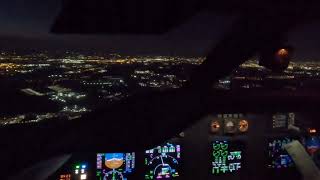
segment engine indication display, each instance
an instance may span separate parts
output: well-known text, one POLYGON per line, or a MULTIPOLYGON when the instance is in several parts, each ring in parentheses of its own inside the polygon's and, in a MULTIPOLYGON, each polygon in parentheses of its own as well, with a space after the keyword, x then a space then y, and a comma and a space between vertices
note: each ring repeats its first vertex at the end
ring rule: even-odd
POLYGON ((179 170, 181 158, 181 147, 182 146, 174 144, 168 143, 162 146, 159 146, 153 149, 145 151, 145 160, 146 170, 145 179, 149 180, 158 179, 171 179, 180 177, 179 170))
POLYGON ((241 170, 242 166, 243 152, 244 146, 242 143, 226 141, 214 141, 212 144, 212 174, 215 175, 226 174, 230 174, 235 173, 241 170))
POLYGON ((129 175, 132 173, 135 167, 135 153, 98 153, 97 156, 97 176, 99 180, 127 180, 129 175))
POLYGON ((284 146, 294 140, 293 138, 286 137, 283 137, 279 138, 272 138, 268 140, 268 162, 267 167, 270 168, 276 169, 292 167, 294 166, 294 163, 292 159, 285 149, 284 146))

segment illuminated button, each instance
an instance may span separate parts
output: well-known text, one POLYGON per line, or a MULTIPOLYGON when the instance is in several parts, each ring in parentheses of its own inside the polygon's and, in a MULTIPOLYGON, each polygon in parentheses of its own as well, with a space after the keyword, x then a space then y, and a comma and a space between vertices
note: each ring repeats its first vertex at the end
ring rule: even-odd
POLYGON ((240 120, 239 123, 239 127, 238 127, 240 132, 247 132, 248 130, 249 124, 247 120, 240 120))
POLYGON ((86 174, 82 174, 80 177, 81 180, 83 180, 87 179, 87 175, 86 174))
POLYGON ((309 128, 309 132, 310 134, 314 134, 318 132, 317 131, 315 128, 309 128))
POLYGON ((60 179, 58 180, 71 180, 71 174, 62 174, 64 175, 60 175, 60 179))
POLYGON ((235 133, 237 130, 236 126, 233 120, 225 120, 225 126, 224 124, 225 128, 225 132, 228 133, 235 133))
POLYGON ((179 133, 180 138, 181 137, 185 137, 185 133, 184 132, 180 132, 182 133, 179 133))
POLYGON ((220 129, 220 123, 216 120, 215 120, 211 122, 210 129, 212 133, 217 133, 220 129))

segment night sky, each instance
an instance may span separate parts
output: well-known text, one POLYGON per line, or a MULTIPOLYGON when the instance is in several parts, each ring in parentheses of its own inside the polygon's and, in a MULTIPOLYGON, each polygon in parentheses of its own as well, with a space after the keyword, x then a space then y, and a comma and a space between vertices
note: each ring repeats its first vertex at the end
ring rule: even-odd
MULTIPOLYGON (((201 56, 205 54, 214 44, 218 42, 222 35, 228 28, 232 22, 232 17, 219 16, 210 14, 200 14, 196 16, 187 23, 166 34, 157 36, 109 35, 93 35, 89 36, 69 35, 53 35, 48 33, 50 27, 58 13, 60 8, 60 0, 0 0, 0 48, 32 48, 43 47, 51 49, 94 49, 115 52, 133 54, 151 54, 168 55, 172 54, 201 56)), ((313 60, 320 59, 320 33, 320 22, 301 26, 291 32, 289 36, 289 43, 293 45, 296 49, 296 58, 303 60, 313 60)))

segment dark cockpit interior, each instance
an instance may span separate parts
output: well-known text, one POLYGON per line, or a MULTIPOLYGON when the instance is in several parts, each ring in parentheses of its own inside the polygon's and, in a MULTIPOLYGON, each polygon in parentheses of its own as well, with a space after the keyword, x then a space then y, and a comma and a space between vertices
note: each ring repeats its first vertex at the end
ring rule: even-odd
MULTIPOLYGON (((293 159, 284 147, 295 140, 299 141, 316 164, 318 164, 320 141, 318 131, 319 127, 311 121, 319 116, 317 112, 290 112, 286 111, 278 112, 262 112, 242 113, 230 112, 217 114, 213 111, 200 119, 197 123, 164 142, 146 150, 128 151, 116 151, 78 152, 63 156, 57 156, 49 161, 42 162, 16 176, 11 179, 34 177, 34 172, 41 177, 40 172, 50 173, 42 176, 50 180, 63 179, 167 179, 271 179, 287 178, 299 180, 303 178, 293 159)), ((77 137, 84 142, 88 132, 84 132, 77 137)), ((106 137, 105 141, 110 140, 106 137)))
MULTIPOLYGON (((288 41, 288 34, 292 29, 307 23, 319 21, 319 2, 311 0, 245 1, 172 0, 153 1, 139 0, 68 0, 61 2, 61 8, 50 28, 50 33, 57 36, 111 35, 132 35, 136 36, 166 33, 186 22, 198 13, 211 13, 233 17, 232 25, 219 39, 218 43, 206 53, 206 58, 193 68, 188 78, 180 81, 182 85, 174 88, 151 88, 146 91, 137 91, 116 101, 101 104, 95 109, 62 121, 34 121, 20 123, 19 117, 12 120, 2 119, 0 128, 1 170, 0 179, 61 180, 139 180, 168 179, 197 180, 230 180, 285 179, 300 180, 305 179, 316 180, 320 179, 320 129, 318 107, 320 100, 319 89, 311 89, 308 85, 309 79, 318 81, 318 65, 300 66, 300 71, 292 63, 296 49, 288 41), (256 58, 254 65, 244 65, 246 61, 256 58)), ((71 87, 75 82, 76 74, 84 73, 79 78, 83 86, 100 86, 124 85, 122 91, 128 87, 123 83, 128 79, 114 78, 110 74, 100 76, 110 81, 92 80, 89 71, 95 71, 92 64, 107 68, 97 71, 101 74, 111 71, 111 65, 102 61, 100 56, 90 56, 87 60, 91 63, 82 65, 85 56, 77 55, 77 62, 69 55, 63 58, 56 56, 47 58, 47 64, 42 63, 39 67, 55 66, 48 78, 51 84, 42 79, 41 73, 37 74, 38 82, 34 87, 44 84, 50 92, 41 92, 35 88, 23 88, 21 92, 35 96, 48 96, 54 101, 63 101, 74 96, 78 99, 87 95, 70 93, 70 89, 61 86, 71 87), (67 73, 60 73, 59 68, 68 69, 67 73), (74 70, 78 63, 78 70, 74 70)), ((141 77, 140 86, 156 87, 157 81, 145 82, 149 70, 134 70, 131 78, 141 77)), ((119 64, 112 67, 117 71, 121 66, 140 66, 133 63, 137 58, 122 59, 118 57, 113 61, 119 64)), ((0 69, 4 67, 3 76, 12 69, 16 74, 23 65, 14 65, 14 61, 7 64, 0 64, 0 69)), ((77 111, 87 111, 76 106, 66 107, 60 112, 77 111)), ((33 57, 13 54, 10 58, 29 60, 33 57)), ((98 96, 110 98, 111 93, 104 88, 98 96)), ((161 78, 174 79, 171 74, 165 76, 153 73, 161 78)), ((28 101, 28 108, 41 104, 28 101)), ((158 68, 160 59, 155 58, 154 66, 158 68)), ((6 53, 1 53, 1 61, 7 58, 6 53)), ((26 74, 30 71, 23 70, 21 74, 26 74)), ((184 68, 174 71, 180 73, 184 68)), ((26 67, 34 66, 30 62, 26 67)), ((11 73, 6 78, 14 77, 11 73)), ((121 92, 115 95, 122 96, 121 92)))

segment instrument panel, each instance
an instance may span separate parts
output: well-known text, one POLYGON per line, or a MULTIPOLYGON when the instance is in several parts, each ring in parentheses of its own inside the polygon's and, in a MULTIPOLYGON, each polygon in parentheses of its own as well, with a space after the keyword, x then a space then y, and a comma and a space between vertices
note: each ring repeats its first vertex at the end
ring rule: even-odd
POLYGON ((100 180, 114 180, 116 179, 127 180, 130 175, 134 171, 135 167, 135 153, 98 153, 97 156, 96 171, 97 178, 100 180))
POLYGON ((216 141, 212 142, 212 174, 215 175, 221 175, 235 173, 240 172, 242 167, 243 159, 244 144, 240 142, 220 141, 216 141))
POLYGON ((285 168, 289 168, 294 166, 294 163, 292 159, 288 153, 286 151, 284 147, 286 144, 290 143, 294 140, 298 140, 298 138, 284 137, 279 137, 281 138, 276 138, 268 139, 268 145, 267 149, 268 153, 268 162, 267 167, 270 168, 278 168, 276 169, 285 168))
POLYGON ((115 180, 131 180, 135 179, 139 180, 176 179, 190 180, 199 179, 221 179, 234 180, 287 178, 300 180, 301 176, 295 167, 294 161, 283 147, 294 140, 300 141, 306 148, 307 152, 316 159, 320 149, 320 140, 315 128, 312 128, 312 133, 302 133, 292 132, 290 128, 298 121, 297 117, 301 118, 298 113, 250 114, 239 113, 237 114, 225 114, 209 115, 201 120, 199 123, 181 133, 169 141, 150 149, 140 152, 105 152, 88 155, 87 156, 77 155, 51 177, 48 179, 63 180, 80 179, 115 180), (78 166, 78 170, 73 168, 78 166))
POLYGON ((165 145, 156 147, 156 148, 148 150, 145 151, 145 163, 147 170, 146 169, 145 179, 147 180, 158 179, 172 179, 177 178, 181 175, 179 175, 181 159, 181 146, 177 144, 167 143, 165 145))

